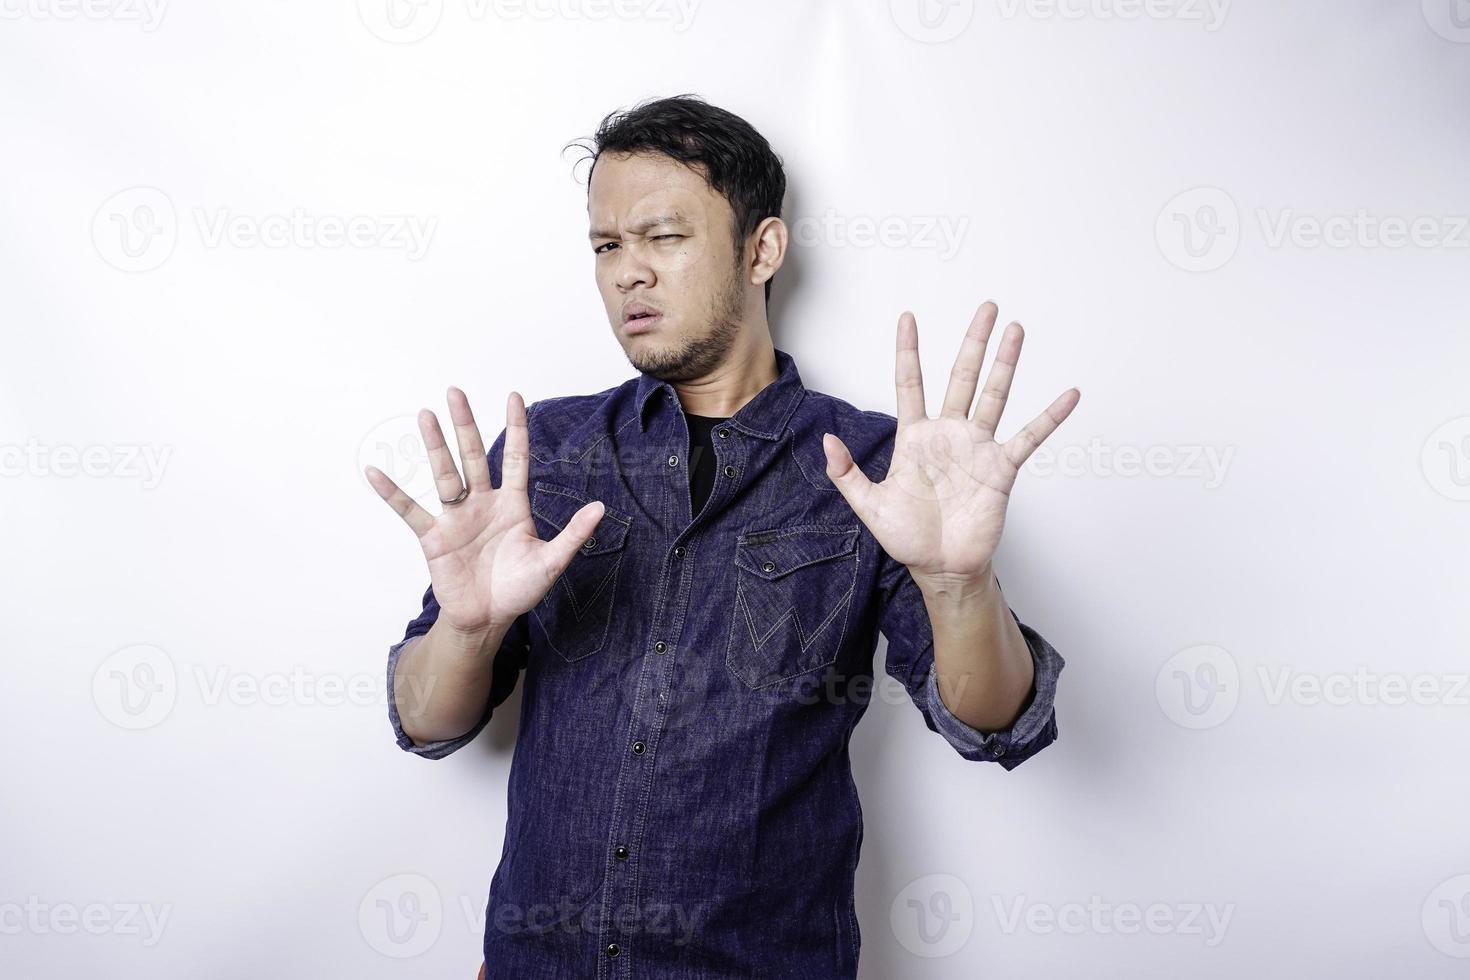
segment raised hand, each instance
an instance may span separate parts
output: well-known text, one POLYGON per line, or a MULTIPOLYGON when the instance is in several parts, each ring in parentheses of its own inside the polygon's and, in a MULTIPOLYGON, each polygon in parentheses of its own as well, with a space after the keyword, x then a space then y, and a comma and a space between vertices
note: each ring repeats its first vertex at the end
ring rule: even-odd
POLYGON ((867 479, 837 435, 824 434, 828 476, 889 555, 908 566, 918 584, 979 584, 991 575, 991 560, 1001 537, 1009 495, 1020 468, 1040 444, 1069 416, 1081 397, 1074 387, 1062 393, 1048 408, 1005 443, 996 442, 995 433, 1006 402, 1023 341, 1023 328, 1015 321, 1006 328, 973 417, 971 409, 987 345, 999 312, 989 301, 978 309, 963 339, 938 417, 928 418, 917 346, 917 325, 911 312, 899 318, 896 349, 897 430, 892 458, 884 479, 877 484, 867 479))
POLYGON ((424 409, 417 416, 439 497, 446 506, 438 517, 431 516, 382 471, 369 465, 364 471, 372 487, 414 531, 423 550, 442 620, 463 633, 477 633, 508 625, 539 602, 596 527, 605 509, 599 500, 582 506, 555 537, 546 542, 538 538, 531 514, 527 490, 529 446, 524 400, 512 390, 506 402, 506 431, 500 488, 493 487, 485 448, 465 394, 456 387, 448 388, 448 401, 465 478, 463 483, 434 412, 424 409))

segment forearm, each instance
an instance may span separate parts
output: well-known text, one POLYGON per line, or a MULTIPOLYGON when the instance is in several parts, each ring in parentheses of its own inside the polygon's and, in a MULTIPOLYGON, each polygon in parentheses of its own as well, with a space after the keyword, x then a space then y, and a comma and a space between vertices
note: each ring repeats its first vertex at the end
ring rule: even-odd
POLYGON ((457 737, 470 730, 481 717, 491 693, 494 657, 509 629, 509 624, 474 633, 465 633, 455 629, 441 618, 422 636, 410 640, 400 652, 394 675, 394 699, 404 732, 418 744, 457 737))
POLYGON ((917 581, 924 598, 932 629, 936 672, 940 694, 949 710, 968 725, 987 733, 1009 727, 1019 715, 1034 684, 1034 663, 1027 643, 1009 609, 993 573, 988 570, 976 581, 917 581))

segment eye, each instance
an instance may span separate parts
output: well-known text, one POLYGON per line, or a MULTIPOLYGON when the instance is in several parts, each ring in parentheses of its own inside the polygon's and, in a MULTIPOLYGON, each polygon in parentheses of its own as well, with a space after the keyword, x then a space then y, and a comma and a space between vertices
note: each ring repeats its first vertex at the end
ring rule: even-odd
POLYGON ((676 239, 684 237, 684 236, 676 234, 663 234, 661 235, 653 236, 652 240, 658 241, 676 239))
POLYGON ((603 254, 604 250, 619 243, 613 242, 608 242, 594 248, 594 254, 603 254))

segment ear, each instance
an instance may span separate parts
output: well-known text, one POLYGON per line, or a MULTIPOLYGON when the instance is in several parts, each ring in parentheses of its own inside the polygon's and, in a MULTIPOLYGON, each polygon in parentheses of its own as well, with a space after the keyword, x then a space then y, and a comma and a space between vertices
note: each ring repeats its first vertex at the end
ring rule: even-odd
POLYGON ((788 228, 780 218, 772 216, 764 219, 753 233, 748 248, 752 251, 748 270, 749 280, 752 285, 761 286, 771 279, 784 262, 788 244, 788 228))

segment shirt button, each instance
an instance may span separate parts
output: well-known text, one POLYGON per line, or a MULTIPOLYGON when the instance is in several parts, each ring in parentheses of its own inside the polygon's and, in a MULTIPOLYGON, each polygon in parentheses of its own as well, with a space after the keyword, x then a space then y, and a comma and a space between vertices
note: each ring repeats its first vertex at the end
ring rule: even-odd
POLYGON ((716 432, 718 437, 723 439, 728 437, 728 431, 724 428, 720 428, 716 430, 716 432))
POLYGON ((736 474, 735 468, 731 465, 727 465, 722 469, 725 476, 733 478, 736 474))
POLYGON ((1005 751, 1004 746, 998 742, 991 746, 989 750, 991 755, 995 757, 999 757, 1003 755, 1005 751))
POLYGON ((582 547, 589 550, 595 547, 596 543, 596 539, 594 535, 585 541, 582 547))
POLYGON ((661 640, 654 643, 654 651, 661 653, 665 652, 667 648, 666 642, 661 640))
POLYGON ((682 558, 685 552, 684 546, 676 546, 673 550, 674 557, 678 558, 682 558))
POLYGON ((763 562, 761 567, 764 572, 769 573, 775 570, 774 562, 768 561, 763 562))
POLYGON ((621 951, 620 945, 614 942, 607 945, 605 949, 606 955, 610 957, 617 957, 621 951))
POLYGON ((626 860, 630 853, 628 848, 623 845, 617 845, 614 850, 614 856, 620 860, 626 860))
POLYGON ((667 462, 669 466, 678 466, 678 456, 675 454, 671 454, 668 458, 667 462))
POLYGON ((644 742, 637 740, 632 743, 632 751, 636 754, 640 755, 644 753, 646 747, 644 742))

